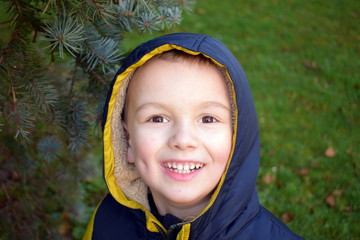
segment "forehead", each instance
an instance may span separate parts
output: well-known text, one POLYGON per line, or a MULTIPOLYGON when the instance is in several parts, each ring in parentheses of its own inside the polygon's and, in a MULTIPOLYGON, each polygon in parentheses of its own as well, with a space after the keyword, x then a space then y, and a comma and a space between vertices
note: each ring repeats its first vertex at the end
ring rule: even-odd
POLYGON ((142 91, 142 94, 153 91, 157 91, 157 95, 162 94, 166 91, 175 93, 179 91, 183 91, 194 92, 194 91, 203 92, 218 90, 219 91, 224 90, 226 92, 226 82, 223 74, 216 65, 209 61, 200 60, 196 60, 196 58, 177 58, 173 59, 165 58, 157 58, 152 59, 136 70, 130 82, 128 94, 135 92, 142 91))

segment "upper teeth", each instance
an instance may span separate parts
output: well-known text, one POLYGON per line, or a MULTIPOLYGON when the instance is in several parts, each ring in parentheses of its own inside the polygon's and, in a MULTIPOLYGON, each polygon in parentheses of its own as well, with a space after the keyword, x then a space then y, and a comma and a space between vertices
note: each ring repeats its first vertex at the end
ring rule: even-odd
POLYGON ((178 173, 184 174, 189 173, 198 169, 204 166, 203 165, 202 163, 193 163, 187 164, 189 163, 183 164, 169 163, 165 163, 164 166, 170 170, 175 172, 178 173))

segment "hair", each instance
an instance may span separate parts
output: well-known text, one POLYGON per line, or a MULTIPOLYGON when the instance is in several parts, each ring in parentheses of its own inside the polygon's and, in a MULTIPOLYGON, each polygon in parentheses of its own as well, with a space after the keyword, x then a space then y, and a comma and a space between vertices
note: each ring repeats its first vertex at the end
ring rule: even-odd
POLYGON ((150 61, 158 59, 167 60, 172 62, 177 61, 181 61, 193 63, 197 63, 201 65, 213 65, 217 67, 219 66, 213 62, 210 58, 206 57, 202 54, 195 55, 189 54, 180 50, 173 49, 154 56, 154 57, 150 59, 150 61))

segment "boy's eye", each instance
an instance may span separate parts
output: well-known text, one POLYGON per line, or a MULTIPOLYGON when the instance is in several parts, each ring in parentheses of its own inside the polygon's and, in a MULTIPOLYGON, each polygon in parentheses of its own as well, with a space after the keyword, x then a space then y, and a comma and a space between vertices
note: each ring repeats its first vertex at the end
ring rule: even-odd
POLYGON ((201 118, 200 121, 202 123, 214 123, 218 121, 214 118, 215 117, 210 116, 205 116, 201 118))
POLYGON ((151 117, 148 121, 148 122, 161 123, 168 122, 168 120, 161 116, 155 116, 151 117))

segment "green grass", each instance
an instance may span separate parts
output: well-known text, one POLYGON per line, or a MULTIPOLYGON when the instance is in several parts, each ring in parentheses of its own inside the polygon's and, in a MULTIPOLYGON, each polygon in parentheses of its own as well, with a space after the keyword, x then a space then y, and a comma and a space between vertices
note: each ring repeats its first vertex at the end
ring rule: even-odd
MULTIPOLYGON (((360 186, 359 181, 360 137, 360 24, 360 2, 348 0, 334 0, 328 1, 318 0, 302 1, 298 0, 280 1, 276 0, 234 1, 199 0, 193 14, 184 16, 183 24, 171 31, 176 32, 194 32, 207 34, 219 39, 226 44, 239 60, 246 72, 253 92, 259 118, 261 135, 261 165, 258 184, 260 200, 267 208, 280 218, 286 213, 290 214, 290 219, 283 219, 292 230, 307 239, 357 239, 360 235, 360 186), (336 156, 326 157, 325 150, 330 147, 335 150, 336 156), (265 175, 273 177, 269 183, 262 179, 265 175), (334 204, 330 204, 325 200, 330 196, 334 198, 334 204)), ((148 35, 138 36, 133 33, 128 35, 127 48, 132 48, 141 42, 154 37, 148 35)))

